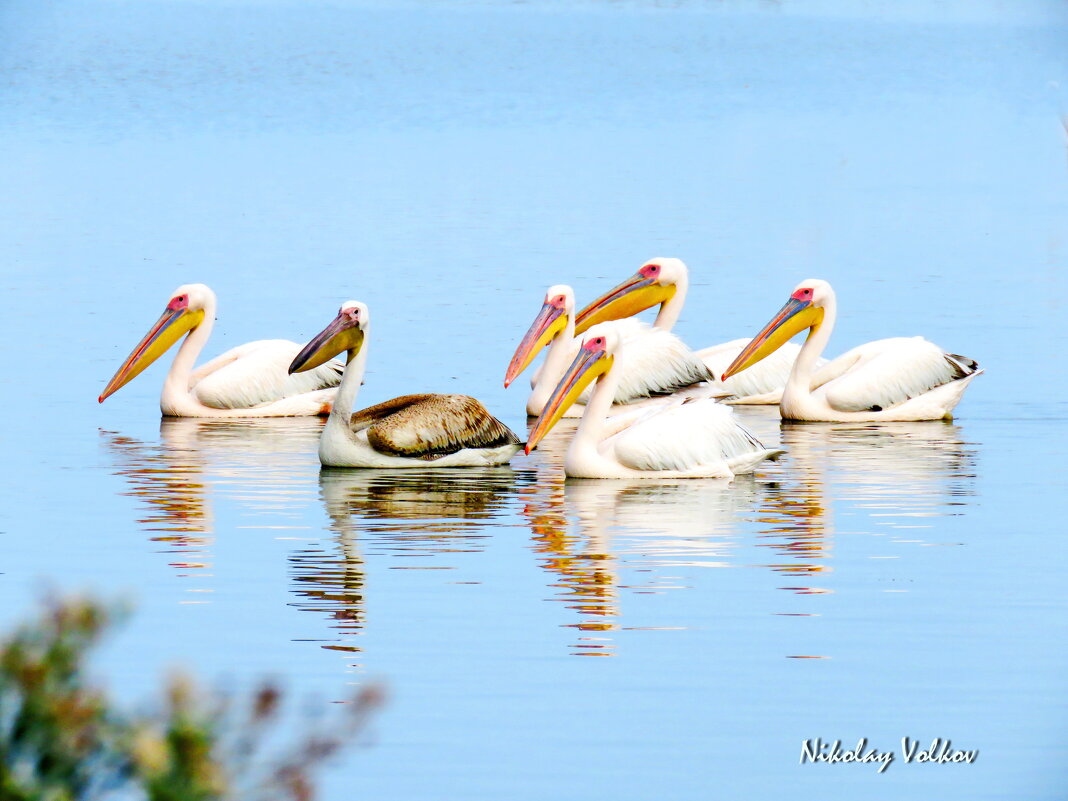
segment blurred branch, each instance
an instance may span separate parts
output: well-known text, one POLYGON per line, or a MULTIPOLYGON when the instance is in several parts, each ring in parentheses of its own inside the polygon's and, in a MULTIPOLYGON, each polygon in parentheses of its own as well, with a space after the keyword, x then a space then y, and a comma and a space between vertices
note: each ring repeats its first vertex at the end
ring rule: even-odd
POLYGON ((103 691, 87 683, 83 667, 88 652, 125 612, 121 607, 104 605, 89 598, 49 602, 36 621, 21 627, 0 643, 0 801, 93 801, 117 792, 133 792, 152 801, 212 801, 231 798, 253 801, 310 801, 315 797, 313 771, 358 735, 385 698, 380 687, 373 685, 360 689, 352 699, 314 717, 303 735, 274 755, 266 753, 268 744, 280 729, 283 692, 269 681, 240 703, 225 695, 204 691, 189 676, 175 675, 165 688, 163 709, 154 715, 136 717, 119 712, 103 691))

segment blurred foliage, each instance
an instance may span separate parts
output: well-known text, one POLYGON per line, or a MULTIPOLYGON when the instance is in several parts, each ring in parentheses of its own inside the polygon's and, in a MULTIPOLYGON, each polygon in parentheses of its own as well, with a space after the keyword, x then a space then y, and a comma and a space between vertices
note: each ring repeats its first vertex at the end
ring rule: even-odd
POLYGON ((117 797, 167 801, 212 801, 238 798, 251 801, 310 801, 315 797, 312 771, 362 731, 368 717, 384 701, 380 687, 364 687, 352 699, 305 719, 305 731, 294 742, 275 744, 291 721, 283 722, 281 689, 267 682, 245 700, 203 690, 185 675, 169 680, 160 712, 135 715, 118 710, 102 690, 88 683, 84 666, 89 651, 126 611, 86 599, 72 599, 48 603, 38 618, 0 642, 0 801, 88 801, 117 797))

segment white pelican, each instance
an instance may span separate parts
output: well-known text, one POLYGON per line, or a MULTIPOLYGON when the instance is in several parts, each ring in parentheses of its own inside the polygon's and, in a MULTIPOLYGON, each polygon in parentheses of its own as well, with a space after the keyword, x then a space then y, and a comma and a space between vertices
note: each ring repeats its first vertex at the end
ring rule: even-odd
MULTIPOLYGON (((713 372, 674 335, 668 331, 652 328, 637 320, 624 319, 598 325, 597 331, 610 328, 618 333, 628 352, 625 372, 621 373, 613 404, 632 404, 654 397, 658 399, 702 382, 718 382, 713 372)), ((565 285, 553 285, 548 290, 542 308, 520 343, 507 369, 504 385, 506 389, 548 343, 548 349, 545 360, 532 382, 533 388, 527 402, 527 413, 531 416, 540 415, 551 393, 578 351, 579 343, 575 336, 575 302, 572 287, 565 285)), ((565 416, 580 417, 590 395, 587 391, 565 412, 565 416)))
MULTIPOLYGON (((597 299, 580 311, 576 320, 576 333, 582 335, 594 324, 629 317, 658 304, 660 308, 653 325, 656 329, 670 331, 679 319, 688 292, 688 269, 682 259, 659 257, 646 262, 636 274, 597 299)), ((723 402, 738 404, 777 404, 799 349, 797 345, 789 345, 761 364, 757 371, 725 381, 715 380, 709 383, 716 394, 733 396, 723 402)), ((748 343, 749 339, 738 339, 692 352, 705 363, 715 376, 719 376, 748 343)))
POLYGON ((806 328, 811 329, 791 372, 780 405, 781 418, 788 420, 841 422, 862 421, 909 421, 949 419, 971 380, 982 372, 974 360, 947 352, 921 337, 882 339, 856 347, 816 370, 816 362, 830 338, 836 315, 836 297, 829 282, 811 278, 798 284, 787 303, 730 365, 723 378, 747 369, 779 348, 793 336, 806 328))
POLYGON ((545 406, 530 435, 525 451, 530 452, 592 381, 598 381, 564 459, 565 475, 586 478, 732 478, 738 474, 752 472, 760 462, 781 452, 768 449, 736 421, 733 410, 706 397, 630 411, 611 418, 607 416, 618 387, 620 373, 616 366, 628 358, 617 332, 611 331, 588 337, 545 406))
POLYGON ((138 375, 188 332, 165 379, 160 401, 163 416, 213 418, 236 417, 282 417, 327 414, 341 378, 342 365, 331 362, 304 376, 289 376, 286 368, 301 348, 297 343, 286 340, 260 340, 236 347, 194 369, 193 364, 209 338, 215 319, 216 295, 203 283, 179 286, 172 295, 163 314, 124 362, 98 398, 102 402, 138 375))
POLYGON ((366 368, 369 313, 365 304, 349 300, 341 308, 336 318, 301 350, 288 368, 291 373, 312 370, 343 351, 347 351, 347 363, 335 403, 320 438, 319 455, 323 465, 337 467, 427 467, 482 466, 507 463, 523 444, 514 433, 490 414, 478 400, 464 395, 426 394, 401 396, 354 413, 353 408, 366 368))

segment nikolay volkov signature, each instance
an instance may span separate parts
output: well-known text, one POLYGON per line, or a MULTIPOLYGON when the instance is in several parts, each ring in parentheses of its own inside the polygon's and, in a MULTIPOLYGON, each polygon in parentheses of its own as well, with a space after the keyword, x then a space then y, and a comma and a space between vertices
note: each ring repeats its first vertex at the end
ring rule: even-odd
MULTIPOLYGON (((854 749, 842 750, 842 740, 836 740, 832 743, 816 738, 803 741, 800 759, 800 764, 821 762, 829 764, 842 763, 881 763, 878 772, 882 774, 895 758, 895 753, 891 751, 881 751, 874 747, 867 748, 867 738, 861 738, 854 749)), ((937 764, 960 763, 970 764, 974 763, 979 753, 978 749, 966 751, 952 749, 952 740, 934 737, 929 748, 923 750, 919 748, 920 740, 911 740, 907 735, 901 739, 901 755, 905 763, 932 763, 937 764)))

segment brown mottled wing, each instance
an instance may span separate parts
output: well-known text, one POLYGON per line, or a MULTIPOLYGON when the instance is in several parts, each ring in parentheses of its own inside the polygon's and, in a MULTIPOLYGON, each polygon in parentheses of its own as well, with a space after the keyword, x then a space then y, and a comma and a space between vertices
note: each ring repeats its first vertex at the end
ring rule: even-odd
POLYGON ((435 396, 428 394, 414 394, 397 397, 356 412, 351 415, 350 424, 353 431, 357 432, 366 428, 377 422, 405 409, 410 406, 427 400, 435 396))
POLYGON ((354 431, 367 428, 368 443, 376 450, 386 454, 430 460, 465 449, 495 448, 507 445, 517 445, 521 442, 511 430, 491 415, 477 399, 462 395, 427 394, 402 396, 355 413, 350 420, 354 431))

